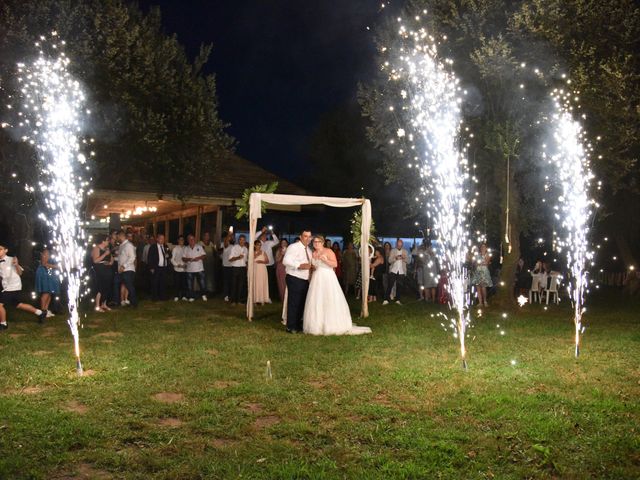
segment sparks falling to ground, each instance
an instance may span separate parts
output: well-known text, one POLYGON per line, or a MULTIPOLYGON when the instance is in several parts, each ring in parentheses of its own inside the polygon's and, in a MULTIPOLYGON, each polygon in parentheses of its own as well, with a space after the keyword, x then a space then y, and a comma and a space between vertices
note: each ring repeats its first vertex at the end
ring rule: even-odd
POLYGON ((85 236, 80 216, 80 207, 87 192, 88 184, 83 175, 87 169, 85 156, 81 153, 79 136, 81 131, 81 114, 85 100, 80 84, 68 71, 69 60, 61 50, 65 44, 53 33, 50 42, 43 37, 35 45, 39 52, 38 58, 30 64, 18 64, 18 79, 22 100, 19 126, 26 132, 22 138, 34 147, 38 155, 41 172, 38 187, 44 198, 46 209, 39 217, 49 226, 51 242, 63 276, 67 281, 67 289, 69 316, 68 322, 73 336, 78 375, 82 373, 78 329, 80 322, 78 308, 84 273, 83 260, 85 249, 85 236))
POLYGON ((436 250, 441 266, 447 273, 447 290, 450 308, 455 314, 449 320, 460 345, 460 351, 464 367, 466 368, 466 351, 465 341, 470 320, 469 309, 470 302, 464 265, 470 246, 468 227, 471 204, 467 199, 469 195, 468 186, 471 180, 465 149, 460 147, 461 113, 461 91, 458 80, 451 70, 452 61, 441 59, 438 55, 436 41, 420 24, 420 16, 408 23, 416 25, 412 27, 398 17, 398 39, 396 45, 383 51, 388 53, 388 60, 382 66, 389 74, 389 79, 398 86, 398 105, 389 105, 389 110, 395 113, 398 124, 397 137, 389 141, 392 146, 397 146, 399 157, 409 159, 409 168, 417 170, 422 180, 422 189, 415 201, 424 202, 427 214, 431 217, 440 246, 436 250))
POLYGON ((550 118, 553 131, 552 151, 548 152, 546 148, 542 155, 556 168, 559 193, 557 204, 554 208, 556 217, 563 227, 556 240, 557 250, 566 254, 567 267, 570 274, 567 285, 574 312, 575 357, 580 354, 580 337, 584 330, 582 319, 585 310, 584 305, 588 284, 587 267, 593 258, 588 239, 589 226, 596 204, 590 197, 591 183, 594 177, 589 167, 589 157, 590 145, 586 143, 585 136, 581 123, 573 118, 571 102, 571 93, 559 88, 552 93, 554 112, 550 118))

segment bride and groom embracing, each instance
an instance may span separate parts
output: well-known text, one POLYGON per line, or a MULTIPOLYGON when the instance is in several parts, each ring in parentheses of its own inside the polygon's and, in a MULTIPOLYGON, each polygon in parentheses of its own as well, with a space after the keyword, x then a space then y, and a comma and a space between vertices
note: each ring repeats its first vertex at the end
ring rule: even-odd
POLYGON ((283 264, 286 269, 287 301, 286 306, 286 318, 287 332, 291 333, 302 332, 314 335, 353 335, 371 333, 371 329, 367 327, 360 327, 353 325, 348 304, 333 268, 337 267, 337 261, 334 251, 324 247, 325 239, 320 236, 313 236, 307 229, 301 233, 299 240, 288 247, 283 258, 283 264), (313 250, 309 249, 311 242, 313 250))

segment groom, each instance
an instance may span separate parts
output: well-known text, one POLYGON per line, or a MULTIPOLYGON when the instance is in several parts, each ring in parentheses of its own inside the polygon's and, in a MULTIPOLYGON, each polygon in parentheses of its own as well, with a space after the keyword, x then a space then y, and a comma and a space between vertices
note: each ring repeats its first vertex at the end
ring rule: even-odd
POLYGON ((311 232, 308 230, 302 230, 300 237, 300 241, 290 245, 287 249, 283 260, 283 264, 286 269, 286 283, 288 292, 287 307, 287 333, 293 333, 302 332, 303 328, 303 317, 305 302, 309 285, 309 279, 311 268, 311 259, 312 253, 309 248, 309 244, 311 240, 311 232))

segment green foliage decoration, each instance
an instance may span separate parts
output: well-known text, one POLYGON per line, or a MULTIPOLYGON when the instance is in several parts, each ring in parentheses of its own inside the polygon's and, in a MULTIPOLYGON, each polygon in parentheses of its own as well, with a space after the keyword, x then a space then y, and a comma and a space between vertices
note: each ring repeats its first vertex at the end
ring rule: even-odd
MULTIPOLYGON (((236 218, 240 220, 240 219, 249 217, 249 201, 252 193, 274 193, 278 186, 278 181, 267 184, 258 185, 245 189, 243 192, 241 200, 236 204, 237 209, 236 218)), ((261 204, 261 210, 263 214, 266 210, 264 204, 261 204)))

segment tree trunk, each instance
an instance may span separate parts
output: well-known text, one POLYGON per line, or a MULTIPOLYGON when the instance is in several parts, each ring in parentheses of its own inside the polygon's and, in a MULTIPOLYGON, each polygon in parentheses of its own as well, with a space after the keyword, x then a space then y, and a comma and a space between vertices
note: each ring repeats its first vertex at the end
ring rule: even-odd
POLYGON ((504 309, 515 309, 517 306, 516 298, 513 294, 514 281, 518 262, 520 255, 520 237, 521 231, 519 217, 518 219, 519 211, 520 193, 513 174, 511 174, 509 180, 510 199, 509 204, 509 230, 510 244, 506 243, 505 238, 507 234, 506 229, 506 222, 503 228, 501 240, 502 242, 502 255, 503 259, 496 289, 496 294, 491 303, 493 306, 504 309))

